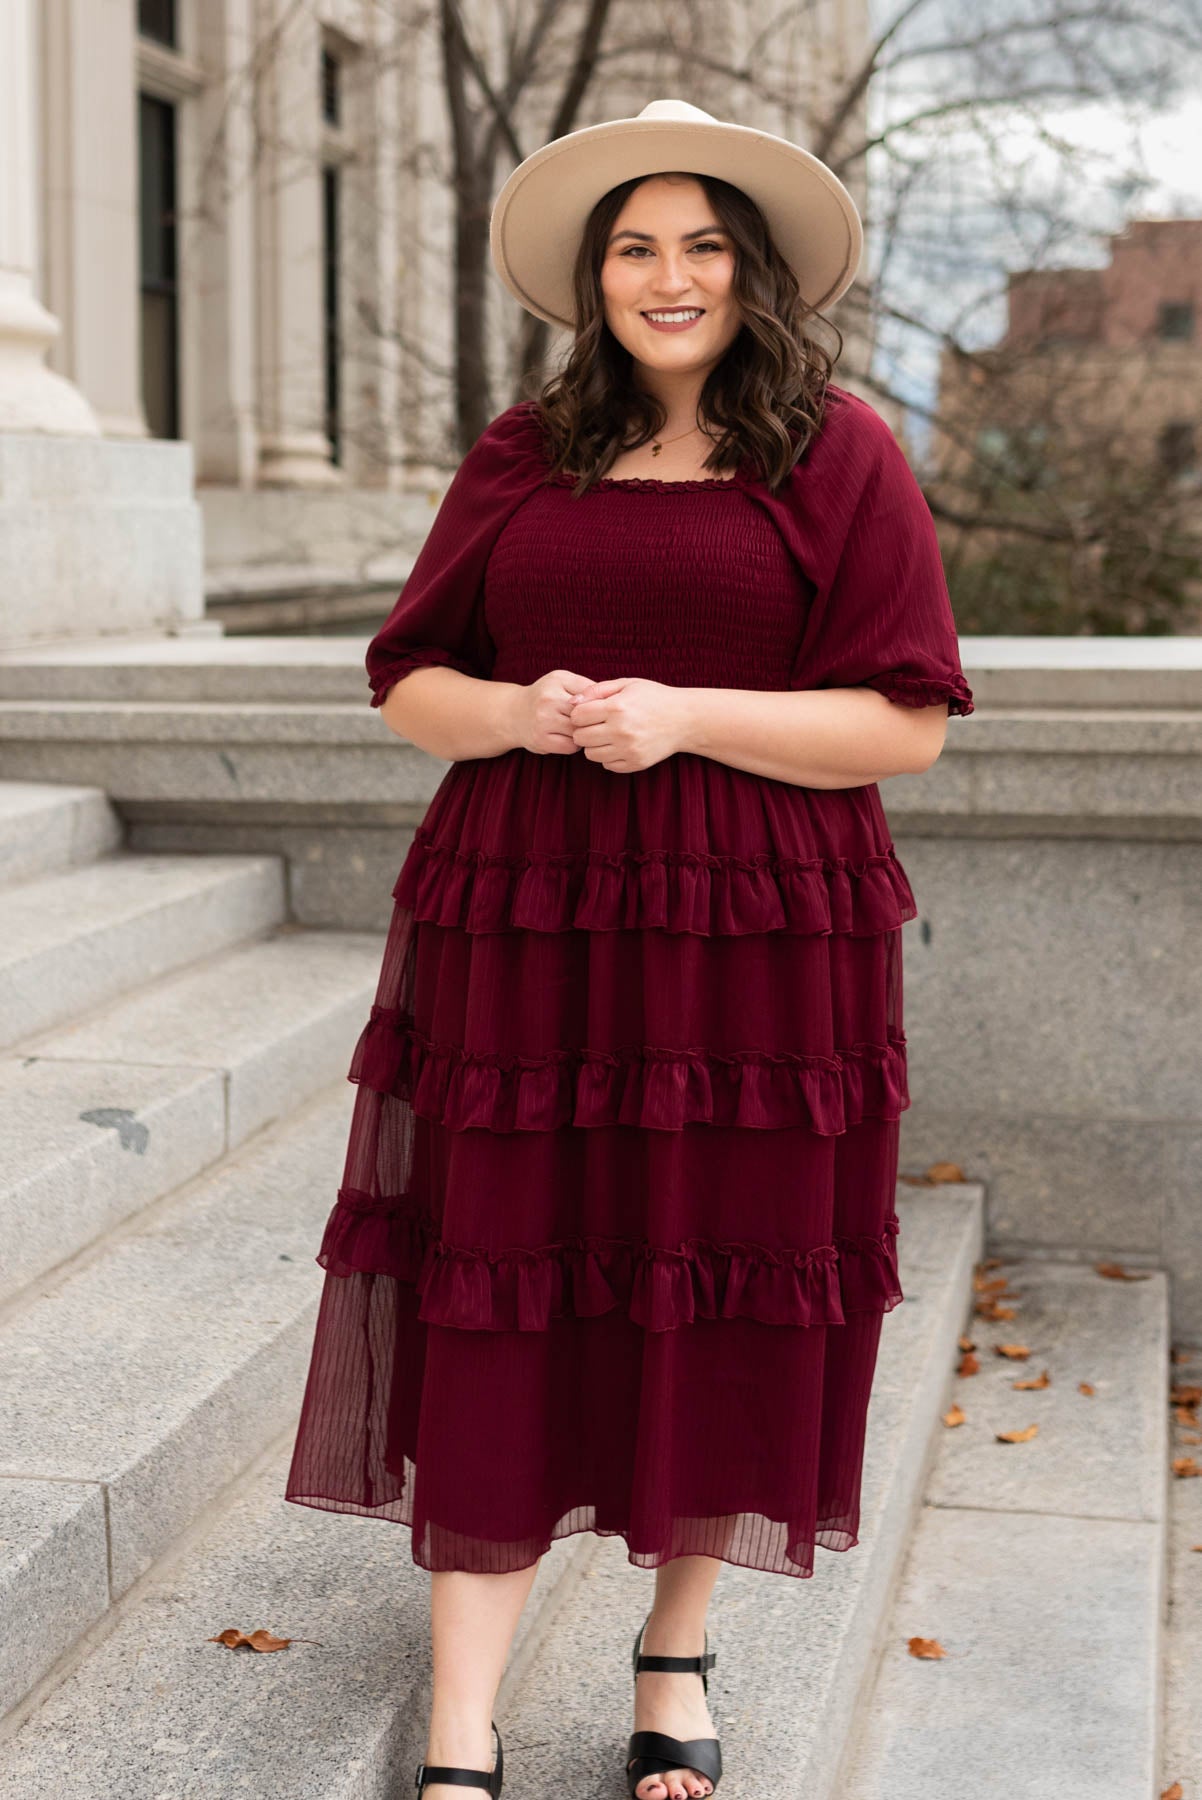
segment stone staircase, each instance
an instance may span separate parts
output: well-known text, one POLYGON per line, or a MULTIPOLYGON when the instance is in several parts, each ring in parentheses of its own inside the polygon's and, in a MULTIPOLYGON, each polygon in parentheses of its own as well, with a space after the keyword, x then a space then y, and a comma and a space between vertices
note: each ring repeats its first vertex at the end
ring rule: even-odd
MULTIPOLYGON (((272 855, 130 855, 104 795, 89 788, 0 783, 0 928, 5 1146, 0 1175, 0 1783, 5 1799, 170 1800, 248 1791, 263 1800, 377 1800, 411 1791, 428 1709, 428 1585, 403 1527, 286 1504, 282 1497, 322 1278, 313 1256, 338 1178, 353 1095, 344 1072, 375 987, 380 936, 289 926, 281 861, 272 855), (292 1639, 272 1655, 211 1641, 229 1626, 292 1639)), ((1168 1327, 1164 1276, 1108 1282, 1086 1265, 1006 1264, 1022 1310, 1005 1326, 974 1319, 974 1273, 983 1255, 984 1195, 979 1184, 902 1185, 897 1197, 905 1304, 885 1319, 870 1416, 860 1544, 843 1556, 821 1551, 806 1583, 725 1567, 712 1610, 711 1708, 725 1748, 725 1800, 884 1800, 980 1800, 1088 1793, 1092 1800, 1156 1800, 1164 1700, 1158 1666, 1166 1596, 1168 1327), (947 1659, 918 1662, 905 1651, 911 1634, 940 1638, 947 1659), (961 1332, 977 1339, 982 1373, 957 1377, 961 1332), (996 1444, 992 1432, 1039 1420, 1040 1436, 1025 1445, 996 1444), (1050 1389, 1016 1395, 1008 1380, 1047 1366, 1050 1389), (1029 1363, 1002 1362, 990 1345, 1020 1339, 1033 1347, 1029 1363), (939 1422, 954 1399, 968 1416, 956 1430, 939 1422)), ((620 1541, 583 1534, 558 1541, 542 1560, 496 1703, 513 1800, 619 1800, 631 1705, 630 1644, 651 1592, 620 1541)), ((1168 1663, 1178 1688, 1198 1677, 1198 1639, 1180 1630, 1168 1663)), ((1202 1783, 1181 1702, 1175 1775, 1202 1783)), ((1175 1562, 1186 1624, 1202 1572, 1185 1552, 1175 1562)))

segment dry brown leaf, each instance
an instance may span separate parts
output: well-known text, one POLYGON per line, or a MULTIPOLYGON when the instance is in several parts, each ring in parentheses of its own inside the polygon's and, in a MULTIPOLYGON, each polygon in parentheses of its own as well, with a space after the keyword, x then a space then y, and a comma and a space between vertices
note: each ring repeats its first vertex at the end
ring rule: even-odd
POLYGON ((1184 1385, 1178 1384, 1170 1389, 1170 1400, 1173 1404, 1188 1407, 1196 1407, 1202 1400, 1202 1385, 1184 1385))
POLYGON ((981 1318, 991 1321, 1001 1321, 1012 1320, 1016 1315, 1016 1309, 1000 1305, 995 1298, 983 1298, 974 1303, 974 1313, 981 1318))
POLYGON ((1196 1434, 1182 1434, 1179 1441, 1184 1444, 1193 1445, 1197 1445, 1202 1444, 1202 1435, 1196 1434))
POLYGON ((1015 1380, 1011 1385, 1015 1391, 1046 1389, 1050 1384, 1050 1378, 1049 1371, 1045 1368, 1039 1377, 1015 1380))
POLYGON ((962 1182, 966 1179, 962 1170, 958 1165, 944 1162, 936 1162, 923 1173, 899 1173, 897 1179, 908 1185, 930 1187, 943 1182, 962 1182))
POLYGON ((1190 1550, 1194 1552, 1202 1552, 1202 1543, 1198 1543, 1190 1546, 1190 1550))
POLYGON ((945 1657, 947 1653, 937 1639, 913 1636, 908 1639, 908 1646, 909 1654, 919 1659, 936 1659, 945 1657))
POLYGON ((1110 1279, 1136 1281, 1144 1280, 1149 1278, 1151 1272, 1135 1273, 1130 1272, 1117 1263, 1100 1263, 1093 1266, 1098 1274, 1110 1279))
POLYGON ((995 1433, 995 1438, 999 1441, 1014 1443, 1026 1442, 1034 1438, 1038 1434, 1038 1424, 1032 1424, 1024 1429, 1002 1433, 995 1433))
POLYGON ((1198 1427, 1200 1422, 1197 1411, 1194 1407, 1176 1407, 1174 1411, 1175 1420, 1180 1425, 1188 1429, 1198 1427))
POLYGON ((1171 1350, 1171 1361, 1175 1364, 1191 1361, 1193 1353, 1189 1349, 1182 1347, 1178 1347, 1171 1350))
POLYGON ((962 1351, 973 1351, 976 1347, 975 1341, 971 1337, 966 1334, 960 1334, 957 1340, 958 1346, 962 1351))
POLYGON ((1173 1459, 1172 1468, 1174 1475, 1184 1478, 1202 1475, 1202 1466, 1193 1458, 1186 1456, 1181 1456, 1173 1459))
POLYGON ((1170 1787, 1161 1791, 1159 1800, 1184 1800, 1184 1792, 1180 1781, 1174 1781, 1170 1787))
POLYGON ((980 1366, 978 1358, 970 1351, 966 1351, 962 1356, 956 1371, 957 1375, 965 1377, 978 1374, 980 1366))
POLYGON ((1078 1391, 1084 1395, 1091 1396, 1095 1394, 1095 1389, 1093 1385, 1083 1381, 1078 1383, 1078 1391))
POLYGON ((941 1416, 945 1426, 952 1427, 958 1426, 965 1422, 966 1415, 958 1404, 953 1404, 949 1410, 941 1416))
POLYGON ((1024 1360, 1031 1355, 1029 1347, 1021 1344, 999 1344, 994 1346, 995 1353, 1012 1360, 1024 1360))
POLYGON ((294 1642, 318 1642, 314 1640, 277 1637, 261 1627, 248 1634, 236 1628, 227 1628, 217 1635, 206 1640, 220 1643, 232 1649, 241 1646, 247 1646, 258 1652, 266 1653, 279 1650, 294 1642))
POLYGON ((1004 1292, 1008 1287, 1010 1278, 1004 1275, 993 1277, 978 1272, 973 1275, 973 1289, 979 1293, 991 1293, 996 1296, 1004 1292))

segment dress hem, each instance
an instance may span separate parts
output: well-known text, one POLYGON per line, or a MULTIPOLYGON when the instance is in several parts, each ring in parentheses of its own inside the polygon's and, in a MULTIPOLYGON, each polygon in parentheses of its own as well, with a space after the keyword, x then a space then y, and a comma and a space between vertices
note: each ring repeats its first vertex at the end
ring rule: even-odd
MULTIPOLYGON (((750 1558, 684 1549, 667 1554, 661 1551, 636 1552, 630 1547, 626 1529, 578 1525, 552 1530, 542 1547, 524 1561, 495 1570, 466 1570, 470 1572, 510 1573, 535 1565, 550 1549, 553 1544, 569 1537, 590 1534, 598 1538, 621 1538, 627 1545, 627 1561, 634 1566, 651 1570, 685 1555, 708 1554, 731 1566, 748 1568, 764 1573, 785 1575, 795 1579, 811 1579, 814 1572, 814 1556, 791 1567, 754 1561, 750 1558)), ((331 1495, 284 1492, 284 1502, 322 1511, 367 1517, 380 1522, 402 1525, 413 1532, 413 1518, 405 1516, 404 1502, 394 1499, 372 1506, 331 1495), (402 1513, 387 1510, 401 1505, 402 1513)), ((861 1544, 859 1532, 827 1520, 815 1528, 811 1549, 820 1547, 834 1553, 843 1553, 861 1544)), ((418 1556, 415 1533, 412 1548, 414 1564, 430 1572, 468 1569, 464 1563, 435 1563, 418 1556)))

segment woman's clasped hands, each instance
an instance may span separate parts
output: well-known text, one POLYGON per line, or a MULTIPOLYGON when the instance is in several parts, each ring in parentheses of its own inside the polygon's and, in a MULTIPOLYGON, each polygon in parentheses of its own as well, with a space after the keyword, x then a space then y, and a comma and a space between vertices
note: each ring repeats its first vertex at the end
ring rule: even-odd
POLYGON ((617 677, 600 683, 563 669, 555 669, 518 691, 518 719, 521 745, 534 752, 571 754, 578 751, 616 773, 630 773, 651 767, 681 749, 686 718, 687 690, 641 677, 617 677))

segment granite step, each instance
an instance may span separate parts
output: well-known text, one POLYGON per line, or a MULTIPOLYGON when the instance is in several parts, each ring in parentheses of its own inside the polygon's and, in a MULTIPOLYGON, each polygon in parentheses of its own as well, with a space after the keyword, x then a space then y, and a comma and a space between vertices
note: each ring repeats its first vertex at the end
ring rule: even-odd
MULTIPOLYGON (((89 1642, 79 1644, 0 1727, 4 1800, 94 1800, 105 1794, 128 1800, 196 1800, 243 1793, 267 1800, 363 1800, 414 1794, 413 1773, 425 1750, 429 1700, 429 1574, 413 1563, 407 1527, 295 1505, 281 1499, 293 1444, 290 1427, 201 1525, 116 1606, 89 1642), (266 1655, 207 1641, 229 1627, 292 1638, 287 1648, 266 1655)), ((543 1558, 518 1625, 496 1715, 509 1757, 505 1697, 557 1610, 574 1591, 583 1539, 560 1539, 543 1558)), ((538 1795, 518 1764, 506 1769, 504 1796, 538 1795)))
POLYGON ((283 1124, 258 1133, 211 1171, 123 1226, 26 1295, 0 1323, 0 1674, 0 1717, 52 1666, 299 1414, 322 1277, 313 1257, 339 1182, 354 1091, 344 1077, 283 1124))
POLYGON ((0 888, 84 864, 117 849, 122 839, 121 823, 103 791, 96 788, 21 781, 0 781, 0 888))
POLYGON ((236 946, 144 986, 79 1020, 26 1040, 0 1064, 0 1102, 6 1122, 6 1151, 0 1171, 0 1305, 121 1221, 199 1173, 264 1126, 292 1111, 345 1072, 375 992, 382 942, 373 934, 301 931, 285 926, 267 938, 236 946))
POLYGON ((1099 1800, 1153 1800, 1160 1791, 1161 1653, 1166 1594, 1168 1287, 1163 1271, 1140 1271, 1135 1279, 1106 1278, 1089 1265, 1009 1259, 996 1269, 1016 1296, 1014 1319, 971 1323, 980 1372, 956 1378, 953 1396, 965 1422, 940 1428, 937 1453, 893 1604, 873 1689, 858 1718, 835 1794, 844 1800, 1056 1800, 1073 1793, 1099 1800), (943 1657, 919 1658, 908 1649, 912 1637, 938 1640, 943 1657), (1036 1424, 1039 1432, 1026 1442, 1000 1442, 996 1434, 1036 1424), (1051 1381, 1043 1390, 1015 1391, 1015 1380, 1038 1379, 1046 1368, 1051 1381), (1031 1355, 1019 1361, 997 1353, 999 1344, 1026 1345, 1031 1355))
POLYGON ((120 852, 89 865, 40 877, 0 891, 0 1047, 7 1047, 110 1001, 137 986, 281 923, 285 916, 284 876, 281 859, 268 855, 139 854, 120 852))

